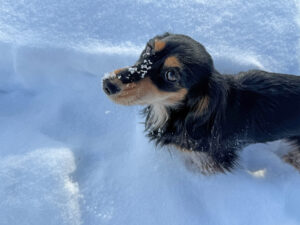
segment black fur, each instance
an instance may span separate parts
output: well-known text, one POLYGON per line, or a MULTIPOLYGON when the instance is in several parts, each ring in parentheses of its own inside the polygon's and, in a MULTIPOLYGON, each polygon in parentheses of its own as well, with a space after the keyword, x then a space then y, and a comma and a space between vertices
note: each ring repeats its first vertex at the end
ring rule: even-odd
POLYGON ((172 145, 188 151, 204 152, 208 154, 216 168, 223 171, 232 169, 236 164, 239 150, 252 143, 263 143, 280 139, 286 139, 293 142, 299 149, 300 143, 300 76, 273 73, 257 70, 253 70, 233 75, 220 74, 214 67, 212 58, 201 44, 187 36, 166 33, 150 40, 135 65, 131 67, 136 71, 132 73, 126 69, 117 75, 123 84, 134 82, 139 83, 143 78, 148 77, 156 88, 164 93, 176 93, 183 89, 187 90, 185 98, 173 105, 161 104, 164 109, 162 113, 167 113, 167 121, 154 126, 152 119, 153 113, 160 113, 160 111, 154 111, 152 103, 143 111, 146 117, 146 130, 150 139, 162 146, 172 145), (166 59, 171 56, 179 60, 180 66, 165 66, 166 59), (165 75, 167 71, 171 71, 179 78, 174 82, 168 82, 165 75), (166 44, 159 50, 155 51, 155 43, 158 39, 166 44), (149 60, 152 66, 145 70, 144 68, 149 60), (202 108, 198 106, 206 99, 202 108))
MULTIPOLYGON (((161 146, 172 144, 193 151, 199 151, 208 153, 217 164, 222 168, 229 170, 234 167, 237 157, 238 150, 252 143, 262 143, 282 139, 296 140, 300 145, 300 77, 298 76, 274 73, 269 73, 264 71, 254 70, 240 73, 236 75, 222 75, 215 70, 210 56, 201 45, 195 44, 193 40, 181 35, 177 35, 175 41, 178 46, 176 51, 179 52, 178 57, 185 59, 185 55, 186 49, 181 52, 180 47, 181 42, 190 44, 193 54, 189 53, 189 57, 195 57, 184 63, 184 67, 188 67, 190 71, 184 85, 189 91, 184 101, 178 106, 174 108, 168 106, 167 111, 169 117, 168 121, 161 127, 152 130, 148 123, 151 107, 147 107, 144 112, 146 116, 146 128, 149 137, 161 146), (207 110, 200 115, 196 115, 194 108, 204 96, 209 96, 209 104, 207 110)), ((167 47, 164 51, 170 51, 167 47)))

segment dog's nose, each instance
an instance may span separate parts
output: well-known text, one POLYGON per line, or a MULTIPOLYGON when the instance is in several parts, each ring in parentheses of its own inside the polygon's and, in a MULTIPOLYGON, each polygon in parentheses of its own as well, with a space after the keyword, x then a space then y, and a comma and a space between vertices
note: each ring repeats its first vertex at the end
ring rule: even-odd
POLYGON ((106 94, 109 95, 115 94, 119 92, 120 90, 120 89, 117 85, 112 83, 109 79, 107 79, 103 81, 103 89, 106 94))

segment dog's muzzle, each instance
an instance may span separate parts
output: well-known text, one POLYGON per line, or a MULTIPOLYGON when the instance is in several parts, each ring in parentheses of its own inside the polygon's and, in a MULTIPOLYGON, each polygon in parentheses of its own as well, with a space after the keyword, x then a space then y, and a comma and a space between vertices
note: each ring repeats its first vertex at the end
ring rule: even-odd
POLYGON ((105 79, 104 81, 103 79, 103 88, 104 92, 108 95, 112 95, 117 93, 120 92, 121 89, 117 86, 117 84, 111 82, 109 79, 105 79))

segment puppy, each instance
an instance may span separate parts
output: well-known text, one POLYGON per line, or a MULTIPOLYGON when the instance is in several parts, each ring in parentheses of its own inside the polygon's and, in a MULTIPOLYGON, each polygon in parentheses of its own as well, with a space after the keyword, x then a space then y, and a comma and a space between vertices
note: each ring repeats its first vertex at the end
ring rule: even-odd
POLYGON ((239 150, 250 144, 268 142, 280 139, 284 139, 292 144, 294 148, 281 157, 300 171, 300 76, 273 73, 257 70, 253 70, 233 75, 221 75, 214 67, 212 58, 201 44, 189 37, 184 35, 166 33, 155 37, 149 41, 134 66, 116 70, 106 76, 103 80, 103 90, 112 101, 124 105, 146 105, 144 112, 146 120, 145 125, 149 138, 162 146, 170 145, 177 147, 184 155, 191 168, 198 168, 203 174, 231 171, 237 163, 239 150))

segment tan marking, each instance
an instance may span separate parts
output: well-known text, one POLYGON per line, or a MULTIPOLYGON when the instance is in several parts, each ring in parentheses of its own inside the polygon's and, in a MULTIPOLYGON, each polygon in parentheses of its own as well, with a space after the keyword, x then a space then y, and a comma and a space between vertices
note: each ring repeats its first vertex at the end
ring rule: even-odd
POLYGON ((161 51, 165 48, 166 44, 166 42, 159 40, 155 40, 154 47, 155 52, 157 52, 161 51))
POLYGON ((166 67, 177 67, 181 68, 181 64, 178 59, 178 58, 174 56, 171 56, 169 57, 165 60, 164 65, 166 67))
POLYGON ((178 103, 178 102, 183 100, 185 97, 188 91, 186 90, 188 89, 183 88, 178 91, 176 92, 162 92, 162 94, 167 93, 165 94, 169 95, 168 99, 167 99, 169 103, 174 104, 178 103))
POLYGON ((125 68, 121 68, 114 71, 114 75, 115 73, 116 75, 123 71, 127 69, 126 66, 125 68))
POLYGON ((129 84, 125 84, 124 87, 123 91, 127 91, 135 88, 136 87, 136 83, 127 83, 129 84))
POLYGON ((169 93, 169 97, 165 100, 167 101, 162 102, 152 103, 151 105, 151 109, 148 122, 147 121, 147 126, 152 129, 155 129, 162 126, 169 118, 169 116, 168 114, 165 106, 169 106, 170 105, 174 106, 184 99, 186 94, 187 94, 187 90, 186 89, 182 89, 170 95, 169 93))
POLYGON ((117 103, 125 105, 141 105, 160 104, 166 106, 171 106, 177 104, 184 99, 187 93, 187 89, 181 89, 176 92, 167 92, 159 90, 153 83, 149 77, 147 77, 137 82, 128 84, 124 84, 117 79, 110 81, 116 84, 121 88, 120 92, 114 95, 108 96, 117 103))
POLYGON ((208 109, 209 104, 210 100, 209 102, 209 98, 206 94, 206 96, 203 96, 202 98, 196 106, 195 108, 195 112, 196 116, 200 116, 201 115, 208 109))

